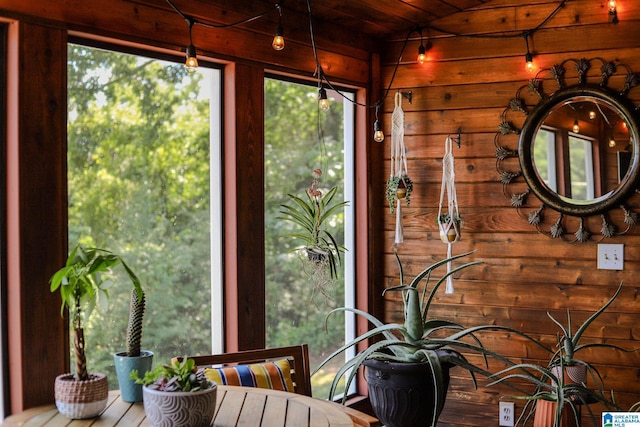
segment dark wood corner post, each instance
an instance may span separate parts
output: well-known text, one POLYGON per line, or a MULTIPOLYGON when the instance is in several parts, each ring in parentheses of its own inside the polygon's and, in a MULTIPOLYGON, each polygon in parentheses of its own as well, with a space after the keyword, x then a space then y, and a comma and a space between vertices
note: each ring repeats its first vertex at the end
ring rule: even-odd
POLYGON ((264 243, 264 69, 236 62, 225 67, 224 121, 225 125, 223 150, 224 164, 223 178, 224 186, 224 229, 225 309, 226 351, 233 351, 265 347, 265 276, 264 243))
POLYGON ((11 22, 8 31, 7 102, 7 283, 9 382, 11 401, 10 412, 15 413, 27 408, 53 402, 53 384, 55 376, 68 370, 69 363, 67 330, 60 314, 59 295, 50 293, 48 281, 52 273, 60 267, 66 258, 67 232, 66 159, 66 108, 67 36, 65 30, 20 22, 11 22))

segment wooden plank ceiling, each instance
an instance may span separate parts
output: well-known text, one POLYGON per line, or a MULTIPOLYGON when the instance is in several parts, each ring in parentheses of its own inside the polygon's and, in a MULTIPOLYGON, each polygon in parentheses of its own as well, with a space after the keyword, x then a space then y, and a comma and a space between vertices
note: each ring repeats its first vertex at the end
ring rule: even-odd
MULTIPOLYGON (((309 2, 314 22, 325 28, 329 27, 353 34, 355 39, 365 38, 380 41, 393 37, 403 37, 412 29, 425 26, 434 21, 453 14, 481 6, 492 0, 308 0, 275 0, 129 0, 138 3, 152 4, 165 9, 169 8, 168 1, 173 3, 186 14, 217 25, 228 25, 238 21, 273 9, 276 4, 282 5, 283 21, 286 33, 301 31, 303 26, 308 28, 307 19, 309 13, 309 2)), ((259 32, 273 32, 273 22, 277 22, 276 13, 266 13, 264 19, 253 21, 245 25, 259 32)))

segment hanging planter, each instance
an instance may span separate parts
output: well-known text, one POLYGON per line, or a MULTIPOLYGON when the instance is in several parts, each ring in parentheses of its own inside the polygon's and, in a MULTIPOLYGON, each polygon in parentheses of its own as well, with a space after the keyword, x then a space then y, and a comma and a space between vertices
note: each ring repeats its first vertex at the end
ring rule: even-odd
POLYGON ((461 236, 461 230, 463 222, 462 218, 458 215, 456 215, 452 218, 450 214, 446 213, 438 216, 437 222, 439 230, 440 239, 445 243, 453 243, 459 240, 461 236))
POLYGON ((386 198, 389 204, 390 212, 394 214, 394 208, 397 200, 404 200, 407 206, 410 204, 410 196, 413 189, 413 182, 406 174, 401 177, 399 176, 393 176, 386 182, 386 198))

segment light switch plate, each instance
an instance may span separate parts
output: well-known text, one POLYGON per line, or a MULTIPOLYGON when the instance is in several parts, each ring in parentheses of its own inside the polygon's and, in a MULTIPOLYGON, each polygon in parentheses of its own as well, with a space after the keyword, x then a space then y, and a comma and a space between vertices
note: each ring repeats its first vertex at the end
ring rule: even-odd
POLYGON ((605 270, 624 270, 624 244, 598 244, 597 268, 605 270))

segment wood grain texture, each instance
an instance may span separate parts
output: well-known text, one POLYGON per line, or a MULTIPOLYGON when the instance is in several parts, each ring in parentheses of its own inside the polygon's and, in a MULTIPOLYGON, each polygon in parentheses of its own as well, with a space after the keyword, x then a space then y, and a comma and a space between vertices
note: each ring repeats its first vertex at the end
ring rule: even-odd
MULTIPOLYGON (((565 323, 568 309, 576 327, 612 296, 619 282, 625 282, 618 300, 585 332, 584 343, 612 343, 627 349, 639 348, 640 300, 635 275, 640 268, 639 229, 605 242, 625 244, 625 271, 596 270, 596 243, 572 244, 548 237, 548 230, 559 214, 544 210, 543 235, 527 222, 527 214, 541 205, 535 197, 530 197, 519 215, 503 192, 496 169, 494 137, 509 101, 531 76, 524 69, 524 39, 491 39, 434 35, 431 61, 420 66, 410 57, 400 64, 392 88, 413 91, 413 104, 404 103, 409 177, 415 182, 410 206, 403 208, 404 242, 397 247, 409 279, 431 263, 446 256, 447 246, 439 240, 436 219, 439 198, 444 138, 462 128, 461 148, 454 148, 458 200, 464 221, 461 240, 453 245, 453 254, 475 250, 469 258, 483 263, 455 275, 455 294, 435 297, 431 316, 452 320, 465 325, 501 325, 525 331, 549 346, 555 346, 558 329, 546 312, 565 323)), ((640 46, 635 35, 640 17, 638 5, 626 4, 622 26, 610 24, 599 2, 571 1, 533 37, 536 63, 545 68, 569 58, 600 58, 626 63, 634 71, 640 70, 640 46)), ((454 14, 433 23, 439 28, 464 29, 464 34, 480 34, 495 31, 523 31, 536 23, 559 2, 495 0, 475 9, 454 14)), ((439 426, 497 425, 497 401, 514 391, 480 385, 476 391, 462 370, 454 370, 449 395, 439 426)), ((640 353, 595 349, 586 350, 578 355, 598 366, 608 390, 613 389, 623 409, 639 399, 640 353)), ((547 354, 519 337, 506 332, 494 331, 477 335, 489 348, 516 360, 546 364, 547 354)), ((393 254, 395 215, 390 214, 384 198, 379 202, 387 208, 384 217, 385 276, 382 287, 398 285, 398 271, 393 254)), ((383 59, 383 85, 389 84, 401 42, 389 44, 383 59)), ((400 295, 388 292, 384 298, 387 321, 399 321, 402 317, 400 295)), ((602 221, 598 216, 586 219, 588 228, 598 236, 602 221)), ((392 99, 384 101, 384 127, 389 131, 392 99)), ((518 136, 505 136, 500 144, 517 149, 518 136)), ((619 230, 624 228, 622 211, 609 214, 619 230)), ((512 193, 527 189, 521 177, 509 186, 512 193)), ((509 118, 519 127, 526 116, 510 113, 509 118)), ((386 163, 375 180, 386 180, 390 169, 386 163)), ((520 170, 516 157, 504 163, 511 169, 520 170)), ((598 64, 587 79, 597 82, 598 64)), ((568 219, 568 229, 577 229, 577 219, 568 219)), ((632 196, 628 205, 638 208, 638 196, 632 196)), ((544 81, 545 90, 555 90, 552 82, 544 81)), ((630 96, 638 105, 638 91, 631 91, 630 96)), ((388 154, 390 137, 383 142, 388 154)), ((584 426, 590 424, 583 410, 584 426)), ((530 109, 538 102, 528 99, 530 109)), ((523 406, 516 401, 517 413, 523 406)), ((621 78, 609 84, 622 84, 621 78)), ((601 408, 593 407, 597 417, 601 408)), ((500 368, 494 361, 490 368, 500 368)), ((470 360, 481 362, 475 355, 470 360)))

